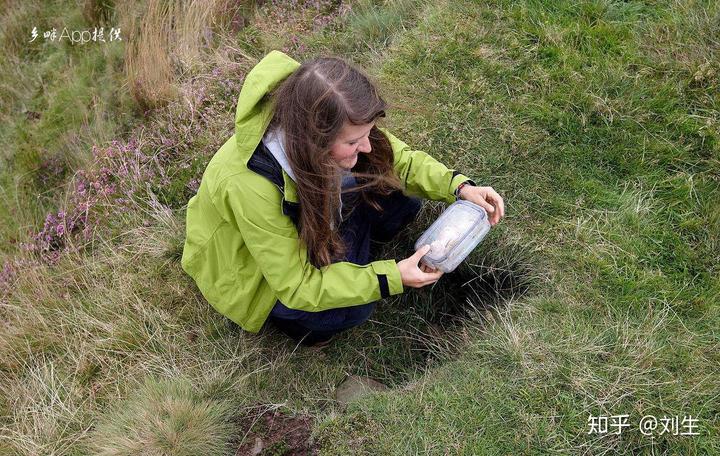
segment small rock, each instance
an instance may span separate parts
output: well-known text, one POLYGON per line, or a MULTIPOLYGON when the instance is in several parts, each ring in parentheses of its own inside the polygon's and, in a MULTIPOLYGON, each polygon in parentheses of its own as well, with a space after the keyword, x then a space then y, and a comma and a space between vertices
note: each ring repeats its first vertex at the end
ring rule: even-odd
POLYGON ((261 454, 264 448, 264 444, 262 439, 258 437, 257 437, 255 441, 255 444, 252 450, 252 455, 257 455, 261 454))
POLYGON ((375 380, 361 376, 348 376, 337 389, 335 395, 337 401, 342 403, 347 404, 363 396, 376 391, 384 391, 389 389, 387 386, 375 380))

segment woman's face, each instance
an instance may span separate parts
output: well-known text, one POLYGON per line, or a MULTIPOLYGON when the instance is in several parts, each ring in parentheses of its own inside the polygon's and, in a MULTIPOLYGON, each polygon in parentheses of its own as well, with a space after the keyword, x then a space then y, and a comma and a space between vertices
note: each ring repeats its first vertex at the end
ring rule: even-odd
POLYGON ((357 162, 359 153, 371 153, 371 147, 369 137, 370 132, 375 122, 363 125, 353 125, 347 122, 343 126, 338 137, 331 146, 331 156, 342 168, 349 169, 353 168, 357 162))

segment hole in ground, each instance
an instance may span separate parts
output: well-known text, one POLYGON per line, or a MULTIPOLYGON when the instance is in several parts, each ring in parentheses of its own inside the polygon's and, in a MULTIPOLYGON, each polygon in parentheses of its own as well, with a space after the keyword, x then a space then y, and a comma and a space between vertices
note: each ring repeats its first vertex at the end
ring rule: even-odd
POLYGON ((453 272, 444 274, 440 280, 426 291, 427 298, 422 300, 425 305, 421 305, 421 315, 430 322, 445 327, 459 323, 464 319, 477 317, 477 312, 499 307, 513 298, 521 296, 529 291, 532 281, 532 269, 521 247, 516 245, 506 245, 501 247, 494 243, 489 243, 477 251, 453 272))
MULTIPOLYGON (((527 293, 536 279, 529 254, 522 246, 506 242, 499 236, 490 235, 454 272, 445 274, 432 286, 409 290, 380 304, 369 322, 349 331, 334 342, 328 353, 337 361, 349 366, 351 374, 368 376, 390 386, 398 386, 422 374, 428 367, 441 361, 454 353, 454 348, 461 325, 469 320, 480 323, 483 319, 482 312, 502 306, 507 302, 527 293)), ((414 252, 414 243, 421 233, 406 229, 391 242, 379 248, 375 246, 377 259, 395 258, 400 260, 414 252)))

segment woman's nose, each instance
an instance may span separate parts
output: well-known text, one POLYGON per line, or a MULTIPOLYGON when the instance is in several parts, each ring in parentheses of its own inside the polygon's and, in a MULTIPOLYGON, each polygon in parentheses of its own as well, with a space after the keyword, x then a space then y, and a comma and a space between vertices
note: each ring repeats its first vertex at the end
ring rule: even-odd
POLYGON ((358 151, 362 152, 367 153, 371 152, 371 145, 369 139, 370 138, 366 138, 359 144, 358 149, 358 151))

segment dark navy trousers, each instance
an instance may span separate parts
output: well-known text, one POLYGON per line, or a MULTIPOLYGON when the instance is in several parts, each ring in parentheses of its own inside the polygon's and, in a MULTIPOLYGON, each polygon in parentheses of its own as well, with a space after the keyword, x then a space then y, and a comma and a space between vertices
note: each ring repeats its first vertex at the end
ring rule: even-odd
MULTIPOLYGON (((389 241, 415 218, 421 207, 422 203, 419 198, 407 196, 398 190, 379 200, 382 211, 377 210, 361 202, 355 205, 351 213, 344 219, 339 228, 346 245, 346 253, 344 261, 362 265, 372 262, 370 249, 371 241, 383 243, 389 241)), ((367 320, 375 309, 375 302, 362 305, 311 312, 290 309, 278 300, 270 313, 269 320, 279 329, 287 335, 305 345, 310 345, 329 339, 332 335, 359 325, 367 320)))

